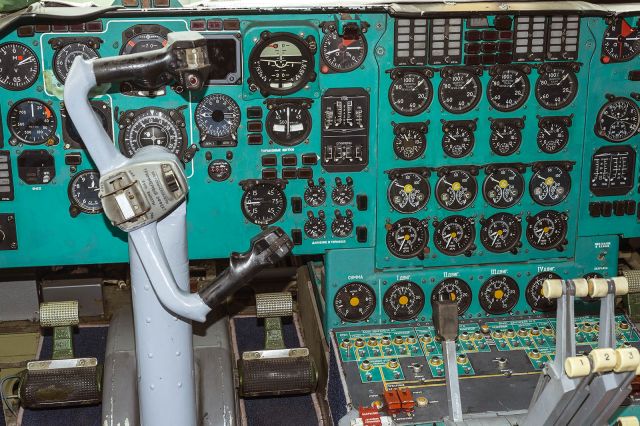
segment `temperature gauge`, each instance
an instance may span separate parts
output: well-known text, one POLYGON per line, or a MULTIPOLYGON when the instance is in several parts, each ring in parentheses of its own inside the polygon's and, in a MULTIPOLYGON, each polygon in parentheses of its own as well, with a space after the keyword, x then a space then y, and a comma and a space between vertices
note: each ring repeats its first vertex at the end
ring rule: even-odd
POLYGON ((479 301, 481 306, 487 313, 495 315, 504 314, 510 312, 516 305, 520 296, 520 291, 517 282, 511 277, 504 275, 494 275, 484 282, 479 291, 479 301))
POLYGON ((462 315, 469 309, 472 299, 472 291, 468 283, 461 279, 451 277, 443 280, 435 286, 431 294, 431 303, 433 304, 440 300, 449 300, 457 302, 458 315, 462 315))
POLYGON ((477 183, 475 177, 472 176, 470 172, 459 169, 446 172, 438 181, 435 188, 435 192, 438 203, 444 208, 451 211, 457 211, 462 210, 472 204, 477 195, 477 183))
POLYGON ((491 166, 486 168, 487 175, 483 183, 482 190, 485 199, 492 207, 503 209, 511 207, 517 203, 521 198, 524 192, 524 179, 521 173, 517 169, 510 167, 499 167, 491 166))
POLYGON ((542 293, 543 282, 546 280, 555 279, 561 279, 560 275, 550 272, 544 272, 546 273, 541 273, 533 277, 533 278, 528 284, 525 291, 525 295, 527 302, 534 311, 547 312, 555 310, 557 306, 557 299, 547 299, 542 293))
POLYGON ((417 124, 412 126, 400 125, 396 125, 394 129, 395 137, 393 143, 393 148, 394 152, 399 159, 409 161, 414 160, 422 156, 426 149, 427 142, 425 133, 427 132, 426 125, 417 124))
POLYGON ((418 316, 424 307, 425 303, 425 296, 423 291, 418 284, 407 280, 395 282, 385 293, 383 299, 383 308, 392 321, 407 321, 413 319, 418 316))
POLYGON ((387 192, 387 198, 393 209, 401 213, 414 213, 424 208, 428 201, 430 194, 430 189, 428 179, 428 172, 419 173, 414 171, 399 171, 389 175, 394 178, 390 183, 387 192))

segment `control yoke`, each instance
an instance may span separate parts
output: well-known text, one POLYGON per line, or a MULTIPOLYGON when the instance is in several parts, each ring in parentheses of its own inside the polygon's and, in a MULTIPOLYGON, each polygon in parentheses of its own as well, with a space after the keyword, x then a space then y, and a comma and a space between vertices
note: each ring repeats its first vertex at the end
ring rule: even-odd
POLYGON ((100 172, 100 196, 105 213, 112 224, 129 233, 130 257, 138 260, 162 305, 173 314, 192 320, 204 321, 208 312, 241 286, 247 283, 255 273, 267 266, 272 265, 290 253, 293 244, 281 228, 274 227, 266 229, 252 239, 249 251, 242 254, 232 253, 230 266, 209 286, 196 294, 188 292, 188 283, 178 284, 164 248, 170 248, 172 260, 180 255, 183 265, 188 263, 186 251, 186 232, 167 231, 159 236, 157 223, 163 221, 176 225, 173 229, 185 229, 186 215, 185 201, 189 189, 182 165, 177 158, 164 147, 146 146, 129 159, 120 154, 93 111, 88 98, 90 92, 96 85, 126 80, 130 80, 146 88, 156 88, 168 81, 174 81, 187 90, 200 89, 207 78, 210 67, 205 39, 197 32, 173 32, 168 35, 168 44, 162 49, 143 53, 89 60, 77 57, 72 66, 65 85, 64 98, 65 106, 89 153, 100 172))

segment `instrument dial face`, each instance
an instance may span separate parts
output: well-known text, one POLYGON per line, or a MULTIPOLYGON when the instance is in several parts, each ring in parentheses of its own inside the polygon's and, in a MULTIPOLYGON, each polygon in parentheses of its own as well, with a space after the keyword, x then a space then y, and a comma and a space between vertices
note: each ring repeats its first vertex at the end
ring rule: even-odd
POLYGON ((568 128, 564 123, 557 121, 546 120, 541 123, 537 136, 537 143, 540 150, 546 153, 551 154, 559 152, 567 145, 569 138, 569 133, 568 128))
POLYGON ((122 55, 146 52, 160 49, 166 46, 168 42, 165 35, 155 32, 142 32, 133 36, 126 41, 121 49, 120 54, 122 55))
POLYGON ((458 169, 450 171, 441 177, 440 177, 436 185, 435 191, 438 203, 444 208, 451 211, 457 211, 462 210, 472 204, 476 197, 478 189, 476 179, 468 171, 458 169))
POLYGON ((55 52, 53 59, 53 70, 56 77, 61 83, 64 83, 75 58, 79 56, 86 60, 94 59, 100 57, 96 50, 84 43, 78 42, 74 42, 65 45, 55 52))
POLYGON ((324 204, 326 200, 326 196, 327 196, 325 188, 322 186, 316 185, 308 186, 305 190, 303 197, 305 201, 309 206, 314 207, 318 207, 324 204))
POLYGON ((473 109, 478 103, 481 97, 482 87, 479 77, 474 72, 464 69, 452 69, 443 76, 438 89, 438 96, 441 106, 447 111, 456 114, 460 114, 465 113, 473 109))
POLYGON ((516 250, 520 243, 520 239, 522 234, 521 219, 517 216, 507 213, 498 213, 493 215, 481 222, 480 239, 484 247, 489 251, 495 253, 504 253, 516 250))
POLYGON ((100 176, 98 172, 93 170, 86 170, 76 174, 71 178, 68 189, 68 193, 71 203, 85 213, 92 214, 101 213, 103 209, 99 195, 99 182, 100 176))
POLYGON ((331 224, 331 228, 333 235, 337 237, 344 238, 348 237, 352 234, 354 225, 352 219, 348 216, 341 215, 335 218, 331 224))
POLYGON ((19 142, 30 145, 38 145, 46 142, 52 138, 54 138, 57 125, 57 119, 52 109, 42 101, 34 99, 25 99, 13 105, 9 111, 7 123, 10 132, 19 142))
POLYGON ((549 110, 557 110, 566 107, 575 99, 578 89, 578 81, 574 72, 564 67, 552 67, 540 75, 537 80, 535 86, 535 95, 540 105, 549 110))
POLYGON ((547 312, 555 310, 557 306, 557 299, 549 299, 543 296, 542 293, 543 281, 550 279, 561 279, 560 275, 550 272, 545 272, 537 275, 529 282, 526 288, 525 293, 526 300, 533 310, 543 312, 547 312))
POLYGON ((401 159, 408 161, 414 160, 423 155, 426 149, 426 145, 427 143, 425 134, 417 129, 413 128, 404 128, 397 133, 394 139, 393 144, 394 153, 401 159))
POLYGON ((459 215, 455 215, 446 218, 439 222, 435 225, 434 238, 434 243, 437 249, 444 254, 450 256, 459 255, 474 249, 475 231, 475 227, 473 221, 469 218, 459 215))
POLYGON ((487 175, 483 183, 482 191, 485 199, 491 206, 502 209, 509 208, 515 205, 521 198, 524 192, 524 177, 515 169, 507 167, 503 167, 493 171, 487 175))
POLYGON ((211 179, 218 182, 225 181, 230 177, 231 173, 231 166, 226 160, 218 159, 210 162, 208 166, 208 174, 211 179))
POLYGON ((386 244, 389 251, 396 257, 406 259, 414 257, 421 254, 428 241, 428 232, 424 223, 418 219, 412 218, 402 218, 391 225, 388 229, 386 237, 386 244))
POLYGON ((375 310, 376 304, 376 298, 373 289, 364 283, 358 282, 351 282, 337 290, 333 303, 335 312, 342 321, 349 322, 359 322, 367 320, 375 310))
POLYGON ((222 94, 211 94, 202 99, 196 108, 195 115, 196 124, 201 133, 205 133, 215 138, 220 138, 235 137, 236 132, 240 124, 241 116, 241 112, 237 103, 229 96, 222 94))
POLYGON ((430 189, 428 180, 421 174, 414 172, 403 172, 396 178, 391 181, 388 188, 387 195, 388 200, 393 209, 401 213, 414 213, 424 208, 428 201, 430 194, 430 189))
POLYGON ((431 300, 432 304, 441 300, 449 300, 457 302, 458 315, 462 315, 469 309, 472 299, 472 291, 469 285, 462 279, 450 277, 443 280, 435 286, 431 294, 431 300))
POLYGON ((262 226, 272 224, 281 218, 285 212, 287 203, 285 194, 277 185, 267 182, 260 182, 245 190, 241 200, 242 213, 249 221, 255 224, 262 226))
POLYGON ((340 36, 336 31, 330 31, 324 37, 321 44, 321 54, 324 61, 329 68, 336 72, 347 72, 352 71, 359 67, 363 62, 367 53, 367 45, 365 37, 358 31, 351 37, 340 36))
POLYGON ((326 234, 327 228, 326 222, 322 218, 313 216, 308 218, 304 225, 304 231, 307 236, 312 239, 317 239, 322 237, 326 234))
POLYGON ((165 147, 171 152, 180 157, 184 148, 185 141, 183 136, 183 132, 177 123, 167 112, 157 109, 150 108, 144 110, 132 118, 130 122, 121 134, 121 150, 123 154, 130 158, 139 150, 143 147, 152 145, 165 147))
POLYGON ((398 78, 394 79, 390 87, 388 96, 390 104, 395 111, 402 115, 409 116, 415 116, 426 110, 430 104, 433 96, 433 87, 428 77, 421 73, 417 72, 406 72, 401 74, 398 78))
POLYGON ((311 130, 311 117, 308 109, 299 105, 291 104, 283 104, 275 106, 268 113, 265 124, 266 130, 271 140, 280 145, 289 146, 293 146, 298 144, 307 138, 311 130))
POLYGON ((532 247, 541 250, 550 250, 562 245, 567 233, 567 216, 557 211, 549 210, 545 210, 532 217, 527 218, 527 223, 526 236, 529 243, 532 247))
POLYGON ((639 45, 638 40, 638 30, 630 25, 624 18, 618 18, 606 29, 603 36, 602 51, 602 62, 606 63, 611 62, 622 62, 630 60, 637 54, 639 45))
POLYGON ((32 49, 21 43, 10 42, 0 45, 0 86, 6 89, 16 91, 25 89, 33 85, 39 76, 39 62, 35 53, 32 49))
POLYGON ((353 200, 354 196, 354 192, 352 186, 347 184, 337 184, 333 189, 331 195, 333 202, 337 205, 343 206, 350 204, 353 200))
POLYGON ((515 125, 508 123, 500 123, 495 126, 490 135, 490 149, 496 154, 502 156, 506 156, 514 154, 520 147, 522 140, 521 130, 515 125))
POLYGON ((383 299, 383 309, 392 321, 407 321, 416 318, 420 313, 424 307, 425 303, 425 296, 423 291, 418 284, 407 280, 395 282, 385 293, 383 299))
POLYGON ((442 144, 442 148, 445 154, 453 158, 461 158, 470 154, 474 147, 475 141, 474 133, 468 127, 459 125, 457 126, 451 126, 446 129, 443 135, 442 144))
POLYGON ((516 305, 520 296, 520 291, 517 282, 512 278, 505 275, 496 275, 489 278, 481 287, 479 293, 479 301, 481 306, 487 313, 495 315, 504 314, 510 312, 516 305))
POLYGON ((530 181, 529 186, 529 191, 531 196, 536 203, 545 206, 550 206, 555 205, 563 201, 568 195, 571 188, 571 178, 569 174, 564 168, 553 165, 548 165, 535 172, 530 181))
POLYGON ((629 139, 638 133, 640 125, 640 110, 633 100, 625 97, 618 97, 611 100, 602 106, 597 116, 595 131, 597 135, 611 142, 621 142, 629 139))
POLYGON ((487 94, 488 99, 493 108, 499 111, 506 112, 514 111, 522 106, 526 101, 529 95, 530 85, 528 78, 525 72, 515 68, 500 68, 488 83, 487 94))
POLYGON ((266 33, 251 51, 249 59, 249 68, 252 82, 260 89, 263 94, 286 95, 297 91, 304 87, 314 76, 314 65, 313 54, 307 43, 297 36, 291 33, 270 34, 266 33))

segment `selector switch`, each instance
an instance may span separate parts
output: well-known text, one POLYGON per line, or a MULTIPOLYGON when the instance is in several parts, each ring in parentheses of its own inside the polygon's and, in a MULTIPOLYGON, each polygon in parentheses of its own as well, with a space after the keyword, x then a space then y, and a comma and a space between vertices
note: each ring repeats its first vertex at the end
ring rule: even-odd
POLYGON ((292 197, 291 200, 292 212, 295 213, 301 213, 302 211, 302 198, 300 197, 292 197))

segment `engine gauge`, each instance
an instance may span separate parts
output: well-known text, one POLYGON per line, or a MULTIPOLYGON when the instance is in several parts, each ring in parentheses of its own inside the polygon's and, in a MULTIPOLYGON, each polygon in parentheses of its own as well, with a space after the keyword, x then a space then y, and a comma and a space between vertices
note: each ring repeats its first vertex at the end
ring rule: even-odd
POLYGON ((578 81, 574 72, 566 67, 560 67, 551 65, 547 65, 540 68, 540 75, 536 82, 534 90, 536 98, 541 106, 550 110, 557 110, 566 107, 575 99, 578 89, 578 81))
POLYGON ((563 201, 568 195, 571 188, 571 178, 569 172, 563 167, 552 164, 543 165, 535 171, 529 183, 529 192, 533 200, 538 204, 545 206, 550 206, 555 205, 563 201))
POLYGON ((213 146, 216 141, 221 141, 228 140, 237 141, 237 130, 240 124, 241 118, 241 112, 237 103, 229 96, 222 94, 211 94, 202 99, 198 104, 195 111, 195 122, 201 134, 201 145, 205 147, 213 146))
POLYGON ((425 296, 423 291, 418 284, 407 280, 395 282, 385 293, 383 299, 383 309, 392 321, 407 321, 416 318, 420 313, 424 307, 425 303, 425 296))
POLYGON ((522 233, 521 221, 520 217, 509 213, 497 213, 485 219, 480 220, 481 225, 480 238, 482 245, 489 251, 495 253, 504 253, 508 252, 517 253, 518 248, 522 245, 520 241, 522 233))
POLYGON ((287 146, 293 146, 298 144, 307 138, 311 130, 312 123, 310 114, 307 107, 294 103, 283 103, 285 104, 270 105, 270 110, 266 118, 265 125, 267 133, 272 141, 280 145, 287 146))
POLYGON ((285 214, 287 203, 286 197, 280 186, 275 183, 263 181, 258 181, 246 187, 241 200, 241 209, 244 216, 252 223, 263 226, 271 224, 279 220, 285 214))
POLYGON ((334 30, 326 33, 321 43, 321 53, 324 63, 332 70, 336 72, 347 72, 355 70, 363 63, 367 53, 367 46, 366 39, 360 31, 353 31, 346 33, 342 37, 334 30))
POLYGON ((538 146, 543 153, 552 154, 559 152, 567 145, 569 138, 569 133, 568 126, 563 122, 559 120, 541 119, 539 123, 539 128, 536 139, 538 146))
POLYGON ((439 222, 434 220, 434 243, 437 249, 445 255, 452 256, 463 254, 470 255, 475 248, 474 242, 476 233, 473 219, 458 215, 454 215, 446 218, 439 222))
POLYGON ((605 31, 603 36, 601 61, 604 63, 617 62, 622 62, 630 60, 638 53, 639 41, 638 30, 630 25, 625 18, 619 17, 612 22, 605 31))
POLYGON ((82 42, 73 42, 65 45, 56 51, 53 57, 53 71, 57 79, 62 83, 64 83, 73 63, 76 57, 81 57, 86 60, 94 59, 99 57, 97 50, 82 42))
POLYGON ((414 218, 403 218, 388 226, 387 227, 386 244, 389 251, 396 257, 406 259, 422 255, 425 247, 428 241, 428 231, 425 222, 414 218))
POLYGON ((438 179, 435 189, 435 193, 438 203, 444 208, 451 211, 457 211, 462 210, 472 204, 476 197, 478 189, 476 179, 470 172, 460 169, 455 169, 447 172, 438 179))
POLYGON ((547 312, 555 310, 557 306, 557 299, 547 299, 542 293, 543 282, 546 280, 555 279, 561 279, 560 275, 550 272, 536 274, 528 284, 525 291, 525 295, 527 302, 534 311, 547 312))
POLYGON ((308 212, 308 218, 304 225, 304 231, 307 236, 312 239, 317 239, 321 238, 325 235, 327 230, 327 226, 325 220, 325 215, 323 211, 319 211, 319 216, 316 217, 312 212, 308 212))
POLYGON ((85 170, 74 175, 71 179, 68 188, 68 194, 72 207, 78 208, 80 212, 91 214, 102 213, 102 204, 99 195, 99 182, 100 176, 98 172, 93 170, 85 170))
POLYGON ((343 206, 350 204, 353 200, 354 196, 354 192, 350 178, 347 179, 347 183, 342 183, 341 178, 335 178, 336 185, 331 192, 331 196, 332 200, 336 205, 343 206))
POLYGON ((430 194, 430 188, 428 180, 423 174, 412 171, 405 171, 397 175, 397 177, 393 178, 388 187, 387 194, 387 198, 393 209, 401 213, 414 213, 424 208, 428 201, 430 194))
POLYGON ((358 322, 367 320, 374 312, 376 305, 376 297, 372 288, 365 283, 357 282, 350 282, 339 289, 336 293, 333 302, 334 310, 341 320, 347 322, 358 322))
POLYGON ((256 86, 263 96, 274 95, 285 95, 293 93, 301 89, 310 81, 316 80, 314 57, 316 42, 310 37, 305 40, 292 33, 271 33, 266 31, 261 34, 260 39, 251 51, 249 58, 250 83, 256 86))
POLYGON ((25 89, 33 85, 39 76, 39 62, 35 53, 32 49, 21 43, 13 42, 0 44, 0 86, 5 89, 16 91, 25 89))
POLYGON ((221 182, 227 180, 231 175, 231 165, 225 160, 221 159, 217 159, 210 162, 207 169, 209 177, 213 180, 217 182, 221 182))
POLYGON ((521 147, 522 137, 521 128, 514 121, 496 120, 491 125, 492 130, 489 143, 492 151, 496 154, 502 156, 506 156, 514 154, 521 147))
POLYGON ((567 218, 566 214, 551 210, 544 210, 533 216, 527 217, 526 237, 530 245, 535 248, 541 250, 550 250, 554 248, 561 250, 563 245, 566 244, 565 238, 567 233, 567 218))
POLYGON ((640 110, 633 100, 625 97, 613 97, 600 108, 596 120, 595 131, 597 135, 611 142, 621 142, 629 139, 638 133, 640 125, 640 110))
POLYGON ((496 67, 491 72, 492 76, 488 84, 487 93, 487 97, 492 107, 498 111, 507 112, 513 111, 521 107, 526 101, 529 95, 530 85, 528 78, 525 72, 519 68, 503 67, 496 67))
POLYGON ((393 148, 394 152, 399 159, 409 161, 414 160, 422 156, 425 152, 427 143, 425 133, 417 128, 411 127, 397 126, 393 143, 393 148))
POLYGON ((400 114, 406 116, 414 116, 420 114, 428 108, 431 102, 433 95, 433 86, 429 79, 424 73, 416 71, 400 72, 392 76, 393 80, 389 89, 388 98, 393 109, 400 114))
POLYGON ((320 185, 314 185, 312 180, 309 184, 305 191, 303 197, 304 201, 311 207, 318 207, 324 204, 326 200, 327 194, 323 184, 324 180, 320 185))
POLYGON ((335 218, 331 224, 331 228, 333 235, 340 238, 344 238, 348 237, 352 234, 354 225, 352 220, 353 214, 351 210, 346 210, 345 215, 342 215, 337 209, 335 213, 335 218))
POLYGON ((475 71, 467 68, 445 68, 441 70, 442 79, 438 89, 438 96, 440 104, 446 111, 456 114, 460 114, 465 113, 473 109, 478 103, 481 97, 482 87, 479 77, 475 71))
POLYGON ((475 128, 475 123, 471 122, 457 122, 451 121, 446 123, 443 127, 442 149, 445 154, 453 158, 461 158, 470 154, 474 147, 475 143, 475 137, 473 131, 475 128), (469 124, 462 124, 465 123, 473 123, 473 125, 469 124))
POLYGON ((433 304, 441 300, 448 300, 455 301, 457 304, 458 315, 462 315, 469 309, 472 299, 472 291, 468 283, 463 280, 458 278, 451 277, 443 280, 434 287, 431 294, 431 303, 433 304))
POLYGON ((36 99, 26 99, 20 101, 12 106, 8 113, 7 124, 12 137, 11 144, 22 143, 29 145, 37 145, 45 143, 54 144, 57 139, 55 133, 57 126, 57 119, 52 109, 45 103, 36 99))
POLYGON ((516 305, 520 296, 520 291, 517 282, 511 277, 504 275, 494 275, 484 282, 479 291, 479 301, 481 306, 487 313, 495 315, 504 314, 510 312, 516 305))
POLYGON ((521 173, 514 168, 508 167, 499 167, 499 168, 487 170, 488 173, 483 183, 482 190, 483 195, 486 201, 493 207, 503 209, 512 207, 522 198, 524 191, 524 179, 521 173))
POLYGON ((137 111, 128 111, 123 113, 119 121, 121 128, 119 139, 121 152, 129 158, 144 146, 162 146, 181 158, 187 140, 182 113, 178 110, 167 110, 160 108, 147 108, 137 111))

